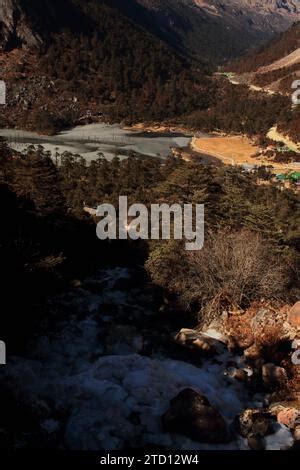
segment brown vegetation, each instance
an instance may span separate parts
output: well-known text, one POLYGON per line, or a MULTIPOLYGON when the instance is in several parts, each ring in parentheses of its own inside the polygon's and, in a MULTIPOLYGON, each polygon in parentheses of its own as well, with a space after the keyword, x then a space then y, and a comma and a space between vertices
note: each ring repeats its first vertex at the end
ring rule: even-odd
POLYGON ((154 282, 169 289, 178 295, 182 304, 187 308, 198 305, 200 310, 199 321, 206 324, 220 316, 223 311, 227 311, 233 308, 241 308, 249 306, 251 302, 262 298, 275 299, 285 298, 289 277, 289 269, 277 259, 268 243, 264 242, 261 236, 244 230, 237 232, 222 231, 215 234, 211 233, 207 236, 204 249, 196 253, 181 252, 180 260, 174 253, 174 246, 167 246, 159 256, 156 250, 153 251, 147 263, 147 267, 151 273, 154 282), (172 265, 172 277, 169 270, 172 265))

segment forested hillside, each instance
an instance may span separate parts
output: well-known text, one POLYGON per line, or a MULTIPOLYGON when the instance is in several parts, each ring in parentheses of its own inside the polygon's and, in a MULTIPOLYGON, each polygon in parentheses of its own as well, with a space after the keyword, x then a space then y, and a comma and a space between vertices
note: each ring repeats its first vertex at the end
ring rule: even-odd
POLYGON ((267 125, 275 124, 278 116, 287 108, 282 100, 269 97, 261 98, 216 79, 212 74, 213 68, 200 58, 195 62, 189 57, 184 57, 181 51, 142 22, 138 23, 137 18, 129 14, 130 8, 125 12, 120 2, 90 0, 84 3, 74 0, 70 8, 71 16, 67 15, 68 3, 43 4, 47 15, 47 21, 38 22, 38 17, 42 14, 42 3, 37 9, 31 1, 24 10, 29 19, 33 34, 38 38, 38 44, 33 47, 19 48, 0 54, 1 76, 8 84, 7 106, 1 107, 0 126, 32 129, 44 133, 54 133, 63 128, 80 123, 102 120, 131 123, 141 121, 171 121, 199 129, 241 131, 251 134, 264 131, 267 125))
POLYGON ((170 44, 174 46, 184 54, 200 60, 204 58, 219 64, 243 54, 249 49, 254 47, 283 31, 300 18, 300 8, 297 2, 286 0, 284 2, 264 0, 253 2, 246 0, 226 0, 221 2, 217 0, 204 1, 194 0, 129 0, 125 2, 121 0, 107 0, 111 4, 118 5, 127 16, 135 20, 170 44))
MULTIPOLYGON (((244 174, 238 169, 228 167, 209 167, 173 159, 163 163, 158 159, 140 159, 133 156, 123 161, 116 159, 109 163, 102 157, 88 166, 81 157, 64 154, 59 158, 57 167, 43 149, 30 148, 24 156, 11 151, 2 142, 0 165, 2 213, 5 221, 1 235, 1 269, 5 283, 1 310, 5 312, 5 303, 15 314, 1 316, 1 328, 3 340, 9 340, 10 347, 21 349, 47 313, 45 302, 74 278, 81 277, 95 268, 107 264, 143 265, 148 259, 147 267, 155 282, 172 295, 177 294, 183 310, 188 309, 192 315, 205 315, 206 308, 218 292, 214 289, 200 300, 201 289, 205 288, 205 279, 197 297, 193 285, 187 288, 186 283, 193 282, 193 276, 182 277, 178 253, 182 253, 181 261, 187 257, 179 242, 174 250, 174 243, 136 242, 100 242, 95 235, 95 221, 84 213, 83 205, 94 207, 104 202, 110 202, 117 205, 119 194, 128 195, 130 201, 140 201, 147 204, 163 201, 170 204, 192 202, 206 204, 207 237, 226 231, 240 241, 258 243, 263 257, 270 261, 285 270, 285 278, 268 287, 268 298, 293 298, 298 281, 299 231, 299 207, 296 194, 288 190, 282 191, 272 183, 265 185, 258 184, 261 178, 269 179, 267 173, 244 174)), ((261 292, 254 291, 240 298, 241 306, 247 306, 252 301, 260 298, 261 292)), ((225 302, 235 304, 240 293, 236 292, 226 296, 225 302)), ((186 258, 186 269, 192 269, 192 259, 186 258)), ((228 275, 219 269, 218 277, 228 275)))
POLYGON ((278 60, 286 56, 300 47, 300 21, 274 39, 248 54, 243 57, 243 60, 237 61, 235 65, 235 70, 237 73, 254 72, 258 70, 261 67, 269 65, 278 60))
POLYGON ((243 60, 238 60, 227 67, 238 73, 242 80, 255 85, 278 92, 291 94, 291 86, 294 80, 298 79, 300 75, 300 23, 298 22, 287 31, 283 33, 278 37, 260 48, 243 57, 243 60))
MULTIPOLYGON (((188 112, 194 109, 205 109, 208 105, 213 89, 212 83, 208 80, 209 71, 206 65, 194 65, 178 55, 175 50, 143 29, 139 25, 128 19, 117 9, 101 1, 90 0, 84 3, 78 1, 77 10, 82 16, 82 23, 76 26, 64 16, 60 17, 60 22, 54 26, 49 26, 48 33, 38 48, 16 51, 2 55, 0 59, 2 66, 1 78, 8 81, 8 104, 2 116, 3 124, 34 128, 41 131, 51 131, 69 124, 84 116, 104 117, 115 121, 128 120, 165 119, 188 112)), ((77 17, 72 15, 74 22, 77 17)))

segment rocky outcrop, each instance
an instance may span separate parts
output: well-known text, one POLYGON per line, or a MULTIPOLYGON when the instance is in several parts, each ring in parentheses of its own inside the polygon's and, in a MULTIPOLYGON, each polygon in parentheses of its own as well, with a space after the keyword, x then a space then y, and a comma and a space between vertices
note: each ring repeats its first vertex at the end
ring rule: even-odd
POLYGON ((291 326, 298 329, 299 328, 300 330, 300 301, 298 301, 291 309, 289 313, 288 320, 291 326))
POLYGON ((191 389, 186 389, 181 392, 175 398, 171 400, 171 408, 162 416, 162 422, 164 430, 170 433, 174 433, 184 435, 196 441, 204 443, 223 443, 228 441, 229 435, 225 421, 221 414, 217 410, 212 407, 206 397, 191 389))
POLYGON ((86 28, 88 30, 93 21, 88 21, 86 16, 80 8, 80 4, 71 0, 0 0, 0 50, 9 50, 17 47, 28 48, 38 47, 44 42, 48 40, 51 33, 59 31, 63 29, 70 29, 78 34, 86 28))
MULTIPOLYGON (((201 59, 215 59, 219 61, 242 53, 252 46, 270 38, 276 33, 286 30, 291 24, 300 19, 300 8, 297 2, 290 0, 279 2, 275 0, 257 2, 234 0, 227 0, 223 2, 213 0, 208 3, 201 0, 128 0, 110 0, 110 4, 118 8, 137 23, 189 55, 196 56, 201 59)), ((28 47, 39 46, 51 32, 61 28, 75 27, 78 32, 86 20, 82 11, 85 1, 59 0, 0 0, 0 49, 10 49, 16 47, 28 47)))
POLYGON ((38 33, 35 32, 30 25, 29 19, 19 1, 15 0, 0 0, 0 49, 8 49, 20 46, 30 47, 37 46, 42 42, 41 38, 38 33))

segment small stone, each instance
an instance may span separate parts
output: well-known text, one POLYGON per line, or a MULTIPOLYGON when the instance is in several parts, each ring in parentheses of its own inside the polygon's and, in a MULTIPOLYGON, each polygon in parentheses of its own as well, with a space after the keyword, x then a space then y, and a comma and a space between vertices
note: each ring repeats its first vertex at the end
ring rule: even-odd
POLYGON ((262 368, 262 377, 264 385, 269 388, 277 387, 281 386, 286 383, 288 379, 286 371, 284 368, 276 366, 273 364, 265 364, 262 368))
POLYGON ((247 372, 243 369, 236 369, 234 372, 233 377, 238 381, 242 382, 246 382, 248 380, 248 376, 247 372))

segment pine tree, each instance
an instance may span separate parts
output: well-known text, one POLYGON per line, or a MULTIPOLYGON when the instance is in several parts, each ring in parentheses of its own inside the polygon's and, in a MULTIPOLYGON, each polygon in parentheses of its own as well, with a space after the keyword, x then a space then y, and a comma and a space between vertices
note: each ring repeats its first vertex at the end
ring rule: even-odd
POLYGON ((32 201, 38 214, 43 216, 55 213, 61 213, 65 207, 65 200, 60 189, 60 180, 57 169, 53 162, 41 149, 37 150, 31 148, 27 155, 19 160, 13 185, 15 191, 17 195, 32 201))

